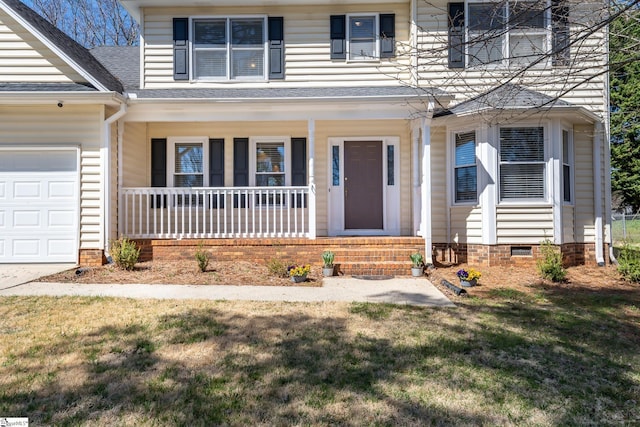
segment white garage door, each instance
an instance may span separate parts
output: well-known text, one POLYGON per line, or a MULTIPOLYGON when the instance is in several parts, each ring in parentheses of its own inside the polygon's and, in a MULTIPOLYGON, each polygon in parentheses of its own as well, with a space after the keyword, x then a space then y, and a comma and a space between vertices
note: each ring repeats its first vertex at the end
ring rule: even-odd
POLYGON ((65 262, 76 263, 78 257, 79 223, 79 208, 78 157, 76 149, 60 150, 6 150, 0 150, 0 263, 34 262, 39 263, 65 262))

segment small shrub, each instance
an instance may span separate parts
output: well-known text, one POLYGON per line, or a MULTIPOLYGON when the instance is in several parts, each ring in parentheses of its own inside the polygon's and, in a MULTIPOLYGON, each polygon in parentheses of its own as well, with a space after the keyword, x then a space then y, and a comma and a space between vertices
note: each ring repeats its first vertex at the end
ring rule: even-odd
POLYGON ((288 264, 279 259, 273 259, 267 261, 267 267, 270 274, 274 276, 279 277, 285 278, 289 276, 288 268, 288 264))
POLYGON ((618 258, 618 270, 626 280, 637 283, 640 282, 640 256, 637 250, 634 250, 628 242, 626 242, 621 249, 618 258))
POLYGON ((132 271, 139 259, 140 249, 137 248, 135 242, 132 241, 125 237, 121 237, 117 240, 112 241, 110 247, 111 255, 115 264, 120 268, 128 271, 132 271))
POLYGON ((412 261, 412 266, 415 268, 423 267, 424 265, 424 258, 422 254, 418 252, 417 252, 410 254, 411 263, 412 261))
POLYGON ((201 272, 205 272, 209 264, 210 258, 210 257, 209 253, 205 250, 204 251, 203 247, 201 243, 195 253, 195 258, 198 264, 198 266, 201 272))
POLYGON ((331 251, 326 251, 322 252, 323 266, 327 268, 333 267, 335 254, 331 251))
POLYGON ((539 274, 545 279, 555 282, 561 282, 565 280, 567 271, 563 266, 562 259, 562 253, 558 251, 549 239, 545 239, 541 244, 540 249, 541 257, 536 263, 539 274))

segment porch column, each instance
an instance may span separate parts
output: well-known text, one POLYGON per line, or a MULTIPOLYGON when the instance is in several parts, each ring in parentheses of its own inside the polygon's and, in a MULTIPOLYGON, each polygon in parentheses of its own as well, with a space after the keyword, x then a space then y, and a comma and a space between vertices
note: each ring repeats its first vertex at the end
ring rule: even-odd
POLYGON ((431 146, 430 128, 431 118, 423 118, 421 123, 422 145, 423 152, 422 157, 421 199, 421 224, 422 236, 425 241, 425 259, 428 264, 431 264, 433 259, 432 248, 432 241, 431 194, 431 171, 430 167, 431 161, 431 154, 430 150, 431 146))
POLYGON ((420 135, 421 130, 420 123, 415 123, 412 127, 411 131, 412 149, 412 156, 413 162, 412 166, 413 170, 412 177, 413 205, 413 225, 414 231, 417 236, 422 236, 422 231, 421 224, 422 220, 421 213, 421 179, 420 166, 421 162, 420 157, 420 144, 421 140, 420 135))
POLYGON ((309 119, 308 122, 309 150, 309 165, 308 163, 309 185, 309 239, 316 239, 317 231, 316 193, 315 176, 315 123, 314 119, 309 119))
POLYGON ((602 173, 602 152, 604 132, 604 128, 602 122, 596 122, 594 128, 593 159, 593 172, 594 194, 594 209, 595 219, 594 223, 595 229, 595 254, 597 263, 600 267, 605 265, 603 247, 603 205, 604 200, 602 199, 603 191, 602 184, 603 180, 602 173))
POLYGON ((564 196, 563 191, 563 142, 562 127, 557 119, 551 123, 551 159, 552 169, 551 167, 552 185, 553 221, 553 244, 560 245, 564 242, 563 215, 564 196))

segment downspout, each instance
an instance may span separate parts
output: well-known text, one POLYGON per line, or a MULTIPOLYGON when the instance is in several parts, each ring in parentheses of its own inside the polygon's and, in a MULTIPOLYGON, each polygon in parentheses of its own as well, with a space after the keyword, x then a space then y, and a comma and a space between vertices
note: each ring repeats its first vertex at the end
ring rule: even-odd
POLYGON ((111 231, 111 183, 111 125, 127 113, 127 105, 123 103, 118 111, 109 117, 104 122, 104 139, 102 149, 103 153, 102 157, 103 161, 102 167, 103 171, 103 176, 104 212, 104 216, 103 243, 105 256, 110 263, 109 248, 109 238, 111 231))
POLYGON ((603 250, 603 223, 602 194, 601 158, 603 133, 603 125, 600 121, 595 124, 594 147, 593 146, 594 189, 595 239, 595 251, 597 264, 601 267, 605 265, 603 250))
MULTIPOLYGON (((605 149, 604 157, 605 161, 604 165, 605 169, 605 228, 607 232, 609 247, 609 261, 614 264, 618 263, 615 257, 613 247, 613 235, 611 227, 612 218, 611 199, 611 154, 610 125, 610 114, 609 99, 610 95, 609 72, 608 67, 604 77, 605 90, 603 94, 604 127, 605 149)), ((609 46, 609 28, 605 25, 605 46, 609 46)), ((606 48, 605 55, 605 64, 609 64, 609 52, 606 48)))

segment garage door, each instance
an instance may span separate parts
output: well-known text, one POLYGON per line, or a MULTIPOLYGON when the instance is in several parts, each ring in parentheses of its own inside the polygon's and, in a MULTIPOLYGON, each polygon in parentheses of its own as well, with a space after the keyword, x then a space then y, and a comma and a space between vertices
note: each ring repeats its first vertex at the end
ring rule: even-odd
POLYGON ((63 262, 77 263, 78 251, 79 191, 77 149, 61 150, 12 150, 0 149, 0 263, 36 262, 40 263, 63 262))

